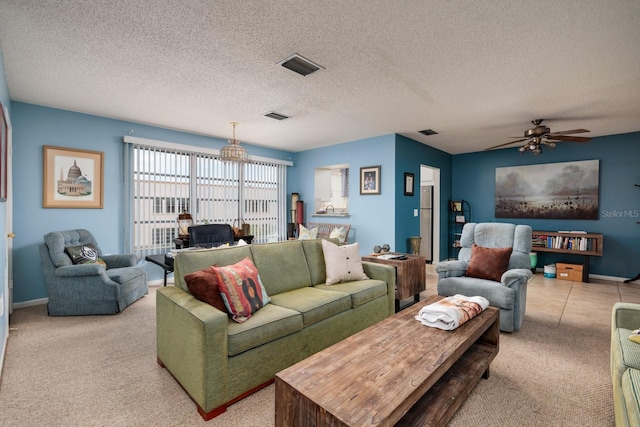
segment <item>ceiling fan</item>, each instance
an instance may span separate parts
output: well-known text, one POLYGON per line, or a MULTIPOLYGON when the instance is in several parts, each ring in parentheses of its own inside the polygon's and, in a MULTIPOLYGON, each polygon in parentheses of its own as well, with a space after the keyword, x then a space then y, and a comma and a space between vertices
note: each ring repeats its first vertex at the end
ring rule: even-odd
POLYGON ((589 130, 583 129, 578 129, 556 132, 551 133, 551 129, 541 124, 544 119, 537 119, 530 122, 535 126, 524 132, 524 138, 513 141, 488 148, 484 151, 502 147, 508 145, 526 141, 518 150, 522 153, 530 151, 539 156, 542 151, 542 144, 554 149, 558 142, 564 141, 577 142, 587 142, 592 139, 589 137, 571 136, 570 134, 590 132, 589 130))

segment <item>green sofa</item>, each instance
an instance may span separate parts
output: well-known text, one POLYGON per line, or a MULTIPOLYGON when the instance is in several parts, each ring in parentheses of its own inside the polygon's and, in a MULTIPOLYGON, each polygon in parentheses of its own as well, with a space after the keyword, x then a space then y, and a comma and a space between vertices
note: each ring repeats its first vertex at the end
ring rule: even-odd
POLYGON ((363 262, 364 272, 370 279, 325 286, 325 265, 321 240, 290 241, 206 250, 181 252, 175 259, 175 286, 157 290, 157 351, 158 363, 170 372, 195 402, 199 412, 206 421, 225 411, 227 406, 272 382, 276 373, 321 350, 393 314, 395 298, 395 269, 386 265, 363 262), (216 265, 221 266, 237 263, 246 257, 250 258, 256 266, 271 301, 244 323, 235 323, 225 313, 191 296, 184 280, 184 275, 216 265))
POLYGON ((619 302, 614 305, 612 312, 611 347, 611 353, 610 357, 614 404, 615 420, 616 426, 640 426, 640 344, 632 342, 629 338, 633 330, 640 328, 640 304, 624 303, 619 302))

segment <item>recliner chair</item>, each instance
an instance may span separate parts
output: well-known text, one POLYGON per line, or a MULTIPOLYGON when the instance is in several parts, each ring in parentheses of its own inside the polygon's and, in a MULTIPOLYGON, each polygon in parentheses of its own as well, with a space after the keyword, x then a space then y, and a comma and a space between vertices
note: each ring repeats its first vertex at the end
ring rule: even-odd
POLYGON ((439 295, 448 296, 459 294, 467 296, 482 296, 488 299, 490 305, 500 308, 500 330, 508 332, 519 330, 524 320, 526 305, 527 282, 532 275, 530 268, 531 263, 529 254, 532 246, 532 227, 525 225, 519 225, 504 223, 466 223, 463 228, 460 241, 461 247, 457 260, 441 262, 436 267, 438 278, 437 290, 439 295), (471 258, 473 243, 481 247, 488 248, 512 248, 508 264, 508 268, 501 276, 500 281, 496 281, 466 276, 468 264, 471 258))
POLYGON ((137 264, 139 259, 133 254, 125 254, 103 255, 93 235, 86 229, 72 230, 51 232, 44 236, 44 242, 39 245, 42 268, 48 292, 48 313, 52 316, 114 314, 122 311, 129 305, 148 293, 145 269, 137 264), (96 262, 74 264, 68 252, 82 245, 93 245, 98 256, 106 265, 96 262))

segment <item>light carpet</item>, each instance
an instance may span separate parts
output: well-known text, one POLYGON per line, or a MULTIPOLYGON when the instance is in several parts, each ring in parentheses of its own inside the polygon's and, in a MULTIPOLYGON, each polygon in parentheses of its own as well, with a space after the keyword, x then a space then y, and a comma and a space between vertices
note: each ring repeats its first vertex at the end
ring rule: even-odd
MULTIPOLYGON (((45 305, 16 309, 10 318, 10 333, 4 368, 0 384, 0 426, 182 426, 188 425, 260 427, 274 425, 274 385, 270 386, 231 406, 226 413, 208 422, 203 421, 189 397, 168 372, 157 365, 155 346, 155 286, 149 294, 116 316, 47 317, 45 305)), ((500 351, 492 365, 489 380, 481 380, 450 422, 450 426, 613 426, 613 410, 609 362, 609 336, 601 331, 579 330, 542 323, 536 319, 527 319, 519 333, 501 334, 500 351)))

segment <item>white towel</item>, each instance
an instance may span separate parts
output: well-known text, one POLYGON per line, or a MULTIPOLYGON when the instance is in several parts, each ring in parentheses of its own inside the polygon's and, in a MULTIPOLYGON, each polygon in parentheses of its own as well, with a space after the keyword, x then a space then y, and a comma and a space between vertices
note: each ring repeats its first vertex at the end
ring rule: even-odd
POLYGON ((451 330, 455 329, 480 313, 489 306, 489 302, 486 298, 479 296, 468 297, 463 295, 457 295, 447 297, 437 302, 424 306, 415 318, 424 325, 437 328, 444 330, 451 330))

